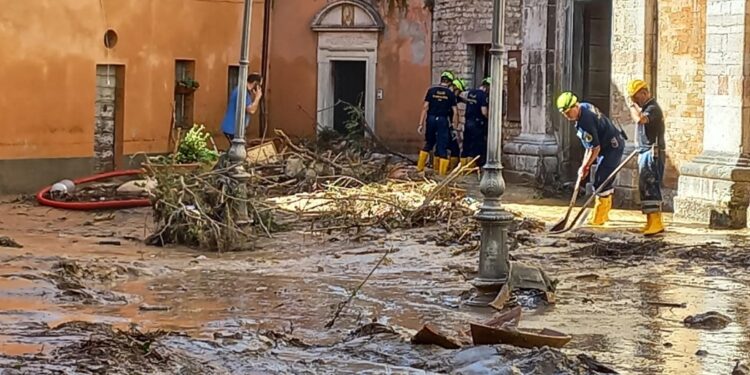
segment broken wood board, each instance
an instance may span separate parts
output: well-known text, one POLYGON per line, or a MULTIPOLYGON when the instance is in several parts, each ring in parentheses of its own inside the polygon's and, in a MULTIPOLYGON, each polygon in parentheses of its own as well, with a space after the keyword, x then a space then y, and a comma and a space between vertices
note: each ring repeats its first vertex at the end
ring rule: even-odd
POLYGON ((452 339, 440 333, 434 328, 427 324, 425 324, 421 330, 412 338, 412 343, 419 345, 436 345, 446 349, 458 349, 462 347, 452 339))
POLYGON ((570 341, 572 337, 563 333, 546 328, 538 332, 526 329, 504 328, 495 328, 475 323, 471 323, 471 332, 474 345, 486 345, 505 344, 525 348, 532 348, 548 346, 554 348, 561 348, 570 341))
POLYGON ((499 311, 502 311, 505 306, 511 297, 510 290, 508 283, 505 283, 502 287, 496 298, 492 301, 489 305, 499 311))
POLYGON ((278 156, 278 151, 277 153, 276 147, 273 141, 269 141, 256 146, 251 147, 247 149, 247 155, 246 160, 250 165, 264 164, 275 161, 278 156))

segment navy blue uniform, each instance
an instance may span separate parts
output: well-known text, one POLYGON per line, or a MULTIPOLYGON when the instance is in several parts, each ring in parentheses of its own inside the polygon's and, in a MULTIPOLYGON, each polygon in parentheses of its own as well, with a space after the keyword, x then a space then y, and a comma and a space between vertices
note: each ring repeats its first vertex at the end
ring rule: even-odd
POLYGON ((638 164, 639 174, 639 189, 642 212, 646 214, 660 212, 662 199, 661 184, 664 175, 665 141, 665 128, 663 112, 653 97, 644 106, 641 113, 648 118, 648 122, 644 124, 637 124, 636 129, 639 152, 638 164))
POLYGON ((428 89, 424 100, 428 103, 428 107, 426 125, 424 151, 429 152, 435 147, 435 157, 447 158, 448 149, 451 138, 450 128, 450 116, 452 116, 453 109, 457 104, 457 98, 449 87, 441 86, 435 86, 428 89))
POLYGON ((480 156, 478 165, 483 165, 486 154, 487 134, 488 130, 487 123, 487 118, 482 112, 482 107, 489 107, 489 97, 486 92, 480 89, 474 89, 469 91, 467 98, 467 104, 465 114, 465 122, 462 157, 469 158, 480 156))
MULTIPOLYGON (((596 162, 597 164, 594 186, 595 189, 599 188, 609 175, 614 171, 621 161, 624 150, 624 140, 618 129, 593 105, 589 103, 582 102, 580 105, 580 116, 575 126, 577 131, 577 135, 586 149, 590 149, 600 146, 600 152, 596 162)), ((609 196, 614 190, 612 186, 614 181, 610 181, 599 194, 601 196, 609 196)))

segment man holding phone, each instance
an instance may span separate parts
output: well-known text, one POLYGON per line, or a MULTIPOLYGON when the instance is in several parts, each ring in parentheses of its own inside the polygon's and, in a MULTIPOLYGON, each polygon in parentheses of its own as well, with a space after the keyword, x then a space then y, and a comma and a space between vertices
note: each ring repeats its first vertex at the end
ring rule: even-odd
MULTIPOLYGON (((250 121, 250 116, 256 113, 259 107, 260 100, 262 96, 262 76, 257 73, 248 74, 246 89, 246 93, 247 97, 246 102, 247 103, 246 110, 247 115, 245 119, 245 127, 247 127, 250 121)), ((236 87, 232 92, 229 99, 226 112, 223 120, 221 126, 222 131, 227 138, 230 144, 235 134, 235 128, 237 109, 238 90, 236 87)))

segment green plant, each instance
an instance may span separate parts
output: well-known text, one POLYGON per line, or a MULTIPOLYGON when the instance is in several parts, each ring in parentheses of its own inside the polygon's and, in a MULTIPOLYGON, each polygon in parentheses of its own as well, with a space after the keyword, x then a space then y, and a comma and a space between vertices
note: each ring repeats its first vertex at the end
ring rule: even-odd
POLYGON ((204 125, 200 124, 195 124, 185 135, 179 145, 175 158, 177 163, 205 163, 212 162, 218 159, 218 153, 207 146, 207 139, 212 136, 204 129, 204 125))
POLYGON ((183 87, 193 89, 198 89, 200 86, 199 82, 188 76, 184 78, 177 81, 177 85, 183 87))

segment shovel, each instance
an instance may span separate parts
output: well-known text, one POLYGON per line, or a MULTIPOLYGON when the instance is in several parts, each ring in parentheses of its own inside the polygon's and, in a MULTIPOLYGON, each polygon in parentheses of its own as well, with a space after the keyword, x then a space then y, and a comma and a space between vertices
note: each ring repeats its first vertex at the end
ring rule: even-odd
MULTIPOLYGON (((620 163, 617 167, 607 178, 592 194, 586 201, 573 220, 573 225, 572 225, 566 229, 554 230, 550 230, 550 233, 557 234, 564 233, 570 231, 575 225, 581 217, 586 210, 587 207, 593 200, 602 189, 611 181, 612 181, 619 171, 632 159, 640 152, 636 149, 624 160, 620 163)), ((567 216, 566 214, 565 221, 567 221, 567 216)))
POLYGON ((555 232, 563 230, 567 224, 568 219, 571 213, 577 197, 578 195, 581 182, 581 178, 578 178, 575 184, 574 190, 566 213, 564 217, 554 224, 550 230, 550 232, 555 232))

